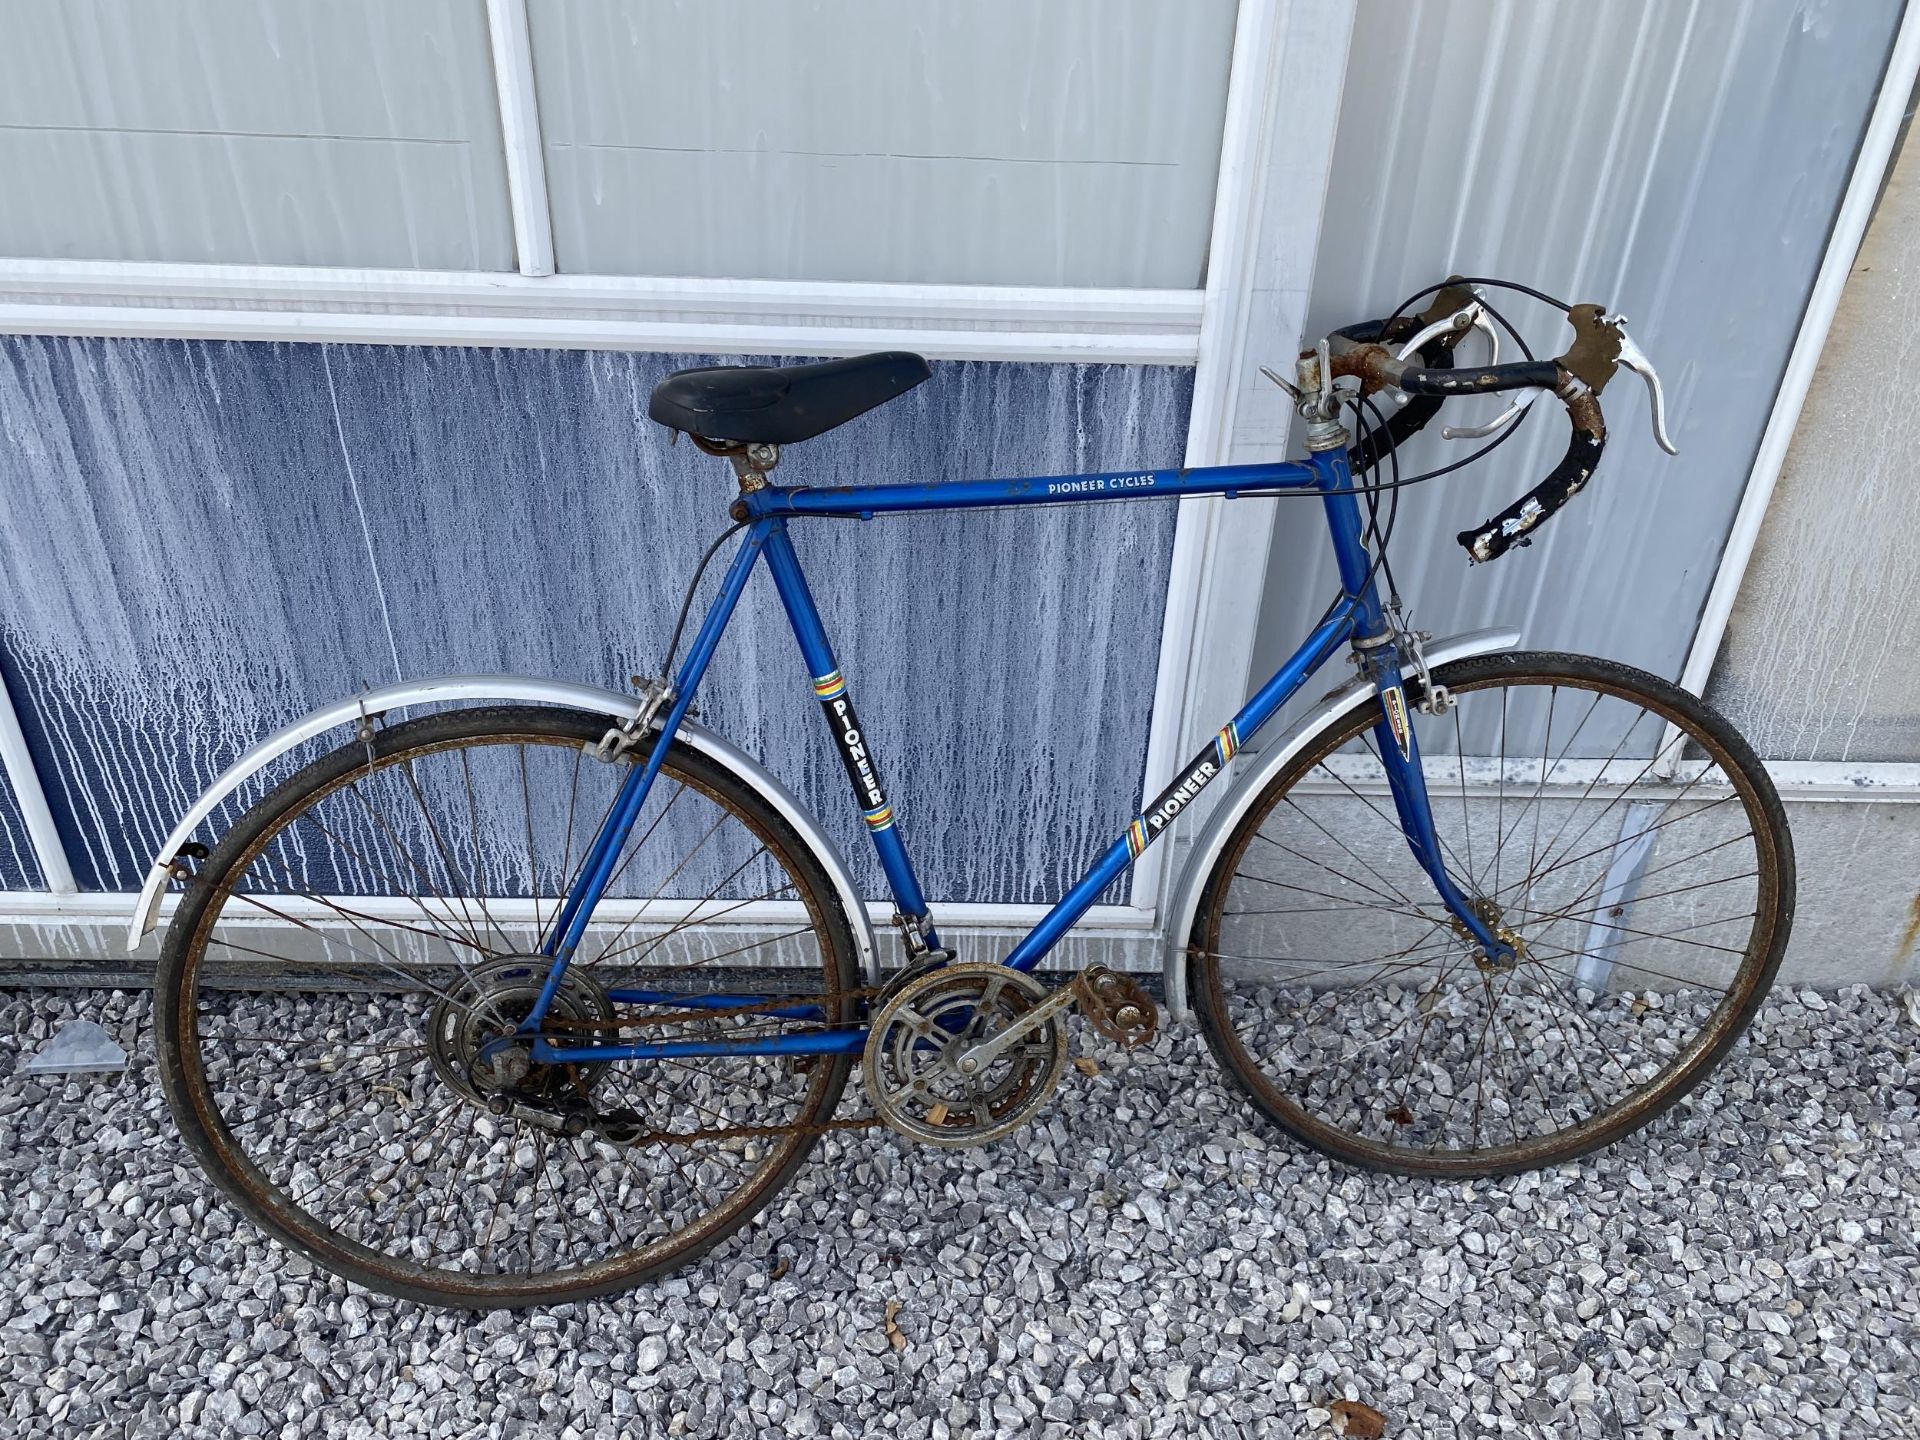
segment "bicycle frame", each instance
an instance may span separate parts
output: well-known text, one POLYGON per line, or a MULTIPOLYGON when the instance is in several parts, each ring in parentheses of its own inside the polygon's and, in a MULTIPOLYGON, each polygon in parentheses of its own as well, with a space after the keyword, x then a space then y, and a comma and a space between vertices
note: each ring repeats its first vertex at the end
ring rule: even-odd
MULTIPOLYGON (((1373 559, 1365 544, 1361 508, 1345 449, 1339 447, 1296 462, 947 483, 817 488, 765 487, 743 493, 733 513, 748 522, 742 542, 677 674, 647 760, 629 773, 541 947, 554 963, 521 1032, 537 1033, 688 709, 754 568, 764 558, 834 734, 897 908, 931 949, 939 945, 928 907, 798 558, 787 532, 787 520, 823 516, 866 518, 904 512, 1177 497, 1319 491, 1342 582, 1341 596, 1291 656, 1103 852, 1090 869, 1017 944, 1002 963, 1029 972, 1293 695, 1344 644, 1350 644, 1381 699, 1374 734, 1407 843, 1448 909, 1489 957, 1510 959, 1511 951, 1472 910, 1444 870, 1403 687, 1397 648, 1376 588, 1373 559)), ((749 1039, 597 1045, 555 1045, 535 1034, 531 1057, 545 1063, 709 1057, 724 1055, 859 1053, 868 1033, 860 1027, 798 1031, 749 1039)), ((686 996, 651 990, 613 989, 608 997, 618 1003, 721 1009, 768 1002, 758 995, 686 996)), ((800 1004, 769 1012, 796 1020, 826 1020, 819 1007, 800 1004)))

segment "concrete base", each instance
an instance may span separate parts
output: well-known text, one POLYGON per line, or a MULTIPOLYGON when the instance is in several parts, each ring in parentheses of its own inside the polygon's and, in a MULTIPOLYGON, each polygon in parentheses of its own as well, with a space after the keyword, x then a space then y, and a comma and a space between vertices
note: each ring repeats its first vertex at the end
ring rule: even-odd
MULTIPOLYGON (((1789 801, 1788 808, 1799 872, 1798 905, 1792 940, 1781 974, 1782 983, 1827 989, 1862 983, 1878 988, 1896 988, 1920 981, 1920 804, 1849 801, 1789 801)), ((157 933, 132 956, 123 951, 124 916, 100 914, 100 896, 85 902, 97 913, 77 919, 0 919, 0 981, 27 984, 144 984, 150 978, 158 947, 157 933)), ((1141 974, 1161 971, 1164 939, 1149 931, 1093 930, 1071 935, 1049 959, 1048 968, 1075 969, 1092 962, 1141 974)), ((945 927, 945 933, 963 960, 993 960, 1006 954, 1022 934, 1021 926, 945 927)), ((901 963, 897 936, 882 929, 879 936, 885 968, 901 963)))

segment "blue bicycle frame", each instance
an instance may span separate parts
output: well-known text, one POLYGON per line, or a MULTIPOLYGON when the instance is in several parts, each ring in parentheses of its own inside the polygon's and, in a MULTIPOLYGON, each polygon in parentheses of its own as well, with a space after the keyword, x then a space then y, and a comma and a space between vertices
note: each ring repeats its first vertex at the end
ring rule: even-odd
MULTIPOLYGON (((646 761, 631 770, 576 875, 542 950, 554 959, 540 998, 521 1028, 535 1037, 531 1056, 546 1063, 774 1054, 859 1053, 866 1041, 865 1027, 815 1028, 743 1039, 599 1045, 555 1045, 537 1034, 616 864, 754 567, 764 557, 833 730, 897 907, 932 949, 940 944, 897 822, 861 735, 849 692, 787 530, 787 520, 813 516, 860 517, 915 511, 1318 490, 1342 579, 1342 593, 1312 633, 1245 705, 1129 824, 1088 871, 1017 944, 1003 963, 1029 972, 1193 799, 1225 770, 1233 757, 1343 644, 1351 644, 1381 700, 1374 734, 1407 843, 1449 911, 1494 961, 1511 961, 1512 951, 1473 911, 1443 867, 1392 634, 1376 589, 1373 560, 1364 541, 1361 507, 1345 449, 1332 449, 1298 462, 933 484, 794 489, 770 485, 743 493, 733 513, 748 522, 740 547, 677 674, 646 761)), ((614 989, 608 996, 618 1003, 718 1009, 770 1003, 762 996, 688 996, 659 991, 614 989)), ((828 1019, 819 1007, 802 1003, 767 1012, 800 1021, 828 1019)))

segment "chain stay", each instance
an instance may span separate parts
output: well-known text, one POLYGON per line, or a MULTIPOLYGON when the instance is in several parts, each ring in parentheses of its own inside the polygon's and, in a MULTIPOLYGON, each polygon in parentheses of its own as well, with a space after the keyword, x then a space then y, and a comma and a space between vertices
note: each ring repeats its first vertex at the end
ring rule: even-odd
MULTIPOLYGON (((804 1125, 711 1127, 687 1131, 638 1130, 641 1120, 635 1112, 623 1109, 609 1112, 594 1112, 588 1117, 589 1125, 605 1142, 625 1147, 664 1144, 687 1146, 708 1142, 868 1129, 883 1123, 878 1116, 844 1118, 804 1125)), ((880 992, 877 986, 826 994, 783 996, 717 1011, 709 1009, 678 1010, 605 1022, 553 1019, 542 1029, 604 1033, 609 1029, 631 1029, 756 1014, 814 1002, 830 1010, 836 1003, 870 1001, 880 992)), ((508 1113, 548 1129, 539 1116, 525 1112, 532 1107, 517 1106, 508 1113)))
MULTIPOLYGON (((1132 977, 1097 965, 1088 967, 972 1055, 980 1063, 1048 1023, 1075 1003, 1098 1034, 1131 1050, 1151 1042, 1158 1031, 1158 1010, 1144 988, 1132 977)), ((688 1131, 627 1130, 640 1121, 632 1111, 615 1111, 593 1116, 608 1143, 630 1146, 658 1144, 691 1145, 706 1142, 870 1129, 885 1123, 877 1114, 802 1125, 713 1127, 688 1131)), ((813 1002, 829 1009, 840 1002, 872 1002, 890 987, 867 987, 826 995, 783 996, 717 1011, 705 1009, 677 1010, 605 1022, 556 1020, 548 1028, 604 1033, 609 1029, 627 1030, 757 1014, 813 1002)))

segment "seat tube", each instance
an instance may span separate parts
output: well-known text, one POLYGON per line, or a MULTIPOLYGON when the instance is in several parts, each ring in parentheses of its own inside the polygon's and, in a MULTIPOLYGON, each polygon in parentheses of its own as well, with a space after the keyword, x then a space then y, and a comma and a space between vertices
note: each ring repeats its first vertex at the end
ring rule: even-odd
POLYGON ((783 521, 775 520, 763 551, 810 675, 816 700, 820 703, 900 913, 914 923, 927 948, 938 948, 939 942, 928 915, 928 907, 879 775, 878 763, 860 725, 845 678, 840 671, 809 586, 783 521))

